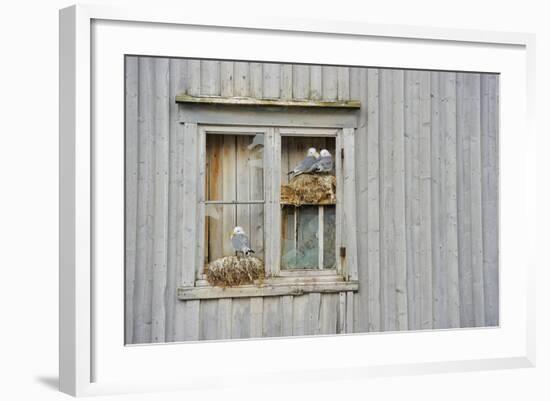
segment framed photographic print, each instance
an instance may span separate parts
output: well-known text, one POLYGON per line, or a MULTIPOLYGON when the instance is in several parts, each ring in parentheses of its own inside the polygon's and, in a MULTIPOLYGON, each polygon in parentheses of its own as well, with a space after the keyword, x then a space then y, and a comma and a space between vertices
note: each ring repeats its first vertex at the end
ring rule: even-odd
POLYGON ((304 378, 373 376, 380 372, 459 370, 527 366, 534 363, 532 280, 528 259, 533 211, 526 205, 534 167, 528 162, 533 139, 528 124, 532 98, 532 39, 530 35, 287 20, 223 21, 90 6, 76 6, 61 11, 61 124, 60 389, 73 395, 198 388, 214 377, 218 386, 231 385, 233 377, 245 373, 258 381, 287 380, 298 372, 304 378))

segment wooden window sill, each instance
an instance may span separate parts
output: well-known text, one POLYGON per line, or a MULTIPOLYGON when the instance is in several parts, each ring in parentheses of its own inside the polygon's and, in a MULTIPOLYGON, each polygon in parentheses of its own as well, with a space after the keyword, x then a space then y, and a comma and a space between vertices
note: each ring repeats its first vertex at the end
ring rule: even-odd
POLYGON ((260 283, 231 287, 219 287, 211 286, 203 280, 198 280, 194 286, 180 287, 177 290, 178 299, 185 300, 217 299, 224 298, 255 297, 263 297, 293 295, 297 296, 309 293, 335 293, 351 291, 358 291, 358 281, 345 281, 340 277, 328 276, 321 279, 314 279, 310 277, 305 277, 301 279, 296 277, 292 278, 277 277, 265 279, 260 283))

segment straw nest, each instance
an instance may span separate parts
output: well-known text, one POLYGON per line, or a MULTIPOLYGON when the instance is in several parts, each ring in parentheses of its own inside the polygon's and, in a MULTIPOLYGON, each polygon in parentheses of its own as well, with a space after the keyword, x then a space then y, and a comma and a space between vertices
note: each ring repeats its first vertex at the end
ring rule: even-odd
POLYGON ((302 174, 292 179, 289 184, 281 186, 281 204, 298 206, 307 204, 320 205, 330 205, 336 203, 336 178, 330 174, 302 174))
POLYGON ((227 256, 215 260, 209 263, 206 270, 206 278, 210 285, 225 287, 229 287, 253 283, 257 280, 262 280, 264 277, 264 265, 263 261, 253 256, 240 257, 238 256, 227 256))

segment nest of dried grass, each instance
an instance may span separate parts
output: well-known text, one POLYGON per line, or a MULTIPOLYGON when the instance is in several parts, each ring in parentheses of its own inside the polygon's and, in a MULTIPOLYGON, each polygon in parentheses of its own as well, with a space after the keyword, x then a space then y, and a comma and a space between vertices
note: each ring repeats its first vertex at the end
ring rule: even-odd
POLYGON ((253 256, 247 256, 243 257, 235 256, 227 256, 215 260, 209 263, 206 272, 206 278, 210 285, 225 287, 229 287, 253 283, 257 280, 263 280, 264 276, 264 265, 263 261, 253 256))
POLYGON ((292 178, 289 184, 281 186, 281 204, 298 206, 306 204, 321 205, 330 205, 336 203, 336 178, 330 174, 302 174, 296 177, 292 178))

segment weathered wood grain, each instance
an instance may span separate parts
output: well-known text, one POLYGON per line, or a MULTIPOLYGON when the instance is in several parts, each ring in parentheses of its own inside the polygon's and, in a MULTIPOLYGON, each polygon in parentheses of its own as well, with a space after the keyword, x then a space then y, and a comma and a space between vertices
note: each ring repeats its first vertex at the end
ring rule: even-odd
POLYGON ((322 91, 323 99, 328 100, 338 100, 338 68, 331 66, 322 66, 322 80, 323 78, 322 87, 322 91))
POLYGON ((178 283, 178 279, 181 275, 181 268, 183 260, 181 244, 183 240, 183 230, 184 226, 183 211, 183 133, 178 116, 178 107, 176 103, 171 101, 176 95, 187 90, 186 72, 187 68, 187 60, 181 59, 170 59, 170 137, 169 156, 170 160, 169 173, 168 226, 168 256, 166 300, 166 341, 184 341, 184 334, 185 304, 177 299, 176 290, 178 283))
POLYGON ((259 297, 250 298, 250 338, 262 337, 263 327, 263 298, 259 297))
POLYGON ((246 298, 238 298, 232 300, 232 325, 231 338, 239 339, 240 338, 250 338, 250 299, 246 298))
POLYGON ((200 93, 204 95, 220 95, 220 62, 213 60, 200 60, 200 93))
POLYGON ((323 97, 323 85, 322 66, 311 65, 310 68, 310 78, 309 76, 310 84, 310 91, 309 98, 313 100, 321 100, 323 97))
POLYGON ((337 332, 338 315, 339 301, 339 294, 323 294, 321 298, 320 317, 320 334, 336 334, 337 332))
POLYGON ((282 335, 282 330, 283 326, 281 306, 282 304, 282 297, 268 297, 263 300, 263 326, 262 337, 278 337, 282 335))
POLYGON ((250 92, 250 64, 246 62, 234 62, 234 89, 233 96, 249 96, 250 92))
POLYGON ((137 245, 134 302, 134 343, 146 343, 151 341, 151 310, 152 276, 151 272, 152 262, 152 249, 153 229, 152 218, 154 203, 154 138, 153 134, 154 120, 154 60, 150 58, 139 58, 139 88, 138 113, 139 119, 138 130, 139 134, 138 171, 138 193, 137 222, 138 230, 136 236, 137 245))
POLYGON ((297 99, 308 99, 310 94, 310 67, 306 65, 293 65, 292 76, 292 98, 297 99))
POLYGON ((152 295, 151 303, 152 311, 151 342, 165 342, 165 325, 166 315, 165 294, 167 283, 168 220, 169 158, 169 140, 170 118, 169 113, 170 109, 169 94, 169 59, 157 58, 155 62, 155 117, 154 121, 155 161, 154 209, 153 214, 154 223, 153 238, 154 245, 152 295))
POLYGON ((292 99, 293 79, 292 74, 293 76, 293 66, 290 64, 281 64, 280 81, 280 99, 292 99))
POLYGON ((218 339, 218 306, 219 300, 205 300, 200 302, 200 329, 199 340, 213 340, 218 339))
MULTIPOLYGON (((368 324, 368 331, 381 331, 380 308, 380 194, 380 138, 379 119, 380 115, 379 98, 379 69, 367 69, 367 76, 367 153, 367 243, 368 251, 367 262, 368 324)), ((361 85, 361 93, 365 89, 361 85)), ((366 79, 362 76, 362 82, 366 79)))
MULTIPOLYGON (((478 326, 499 324, 498 296, 498 76, 485 74, 386 70, 325 66, 133 57, 126 64, 126 223, 125 252, 126 290, 125 342, 134 343, 270 336, 478 326), (202 224, 192 206, 199 202, 197 158, 198 127, 192 123, 182 126, 175 98, 186 95, 207 99, 240 96, 255 102, 283 98, 292 120, 300 117, 300 101, 324 107, 310 107, 318 125, 331 126, 326 113, 348 112, 337 107, 357 107, 358 126, 354 136, 354 161, 358 272, 358 293, 342 289, 337 293, 292 293, 250 298, 250 294, 210 300, 178 300, 177 286, 194 286, 201 263, 199 249, 190 249, 202 224), (134 130, 134 142, 127 136, 134 130)), ((273 202, 277 200, 279 186, 271 166, 264 163, 264 172, 251 166, 258 158, 233 136, 233 157, 222 151, 225 135, 206 159, 205 175, 213 167, 221 178, 205 187, 207 199, 236 198, 238 181, 249 183, 239 197, 251 199, 261 195, 261 180, 273 202), (225 163, 243 173, 223 176, 225 163)), ((252 232, 262 233, 263 214, 261 205, 243 207, 217 206, 219 219, 206 222, 206 236, 220 237, 205 252, 206 261, 215 253, 231 252, 227 238, 237 221, 252 232)), ((309 146, 321 148, 328 144, 316 139, 309 144, 292 140, 283 150, 264 151, 268 158, 277 158, 279 166, 275 174, 285 180, 284 173, 309 146), (285 155, 287 148, 296 156, 285 155)), ((265 248, 265 259, 278 258, 280 250, 265 248)), ((262 251, 259 236, 251 236, 255 249, 262 251)), ((278 225, 264 232, 265 238, 281 229, 278 225)), ((281 121, 273 117, 267 124, 281 121)))
POLYGON ((217 333, 217 339, 230 339, 232 331, 232 299, 228 298, 224 299, 220 299, 218 302, 217 333))
POLYGON ((483 254, 483 272, 485 312, 485 325, 490 326, 499 325, 499 274, 498 270, 499 254, 498 241, 499 235, 498 199, 499 165, 498 145, 499 109, 499 75, 481 74, 481 144, 482 178, 483 254))
POLYGON ((281 68, 279 64, 264 63, 263 68, 263 81, 262 94, 264 99, 276 99, 280 97, 280 86, 281 68))
POLYGON ((250 68, 249 72, 250 76, 250 96, 254 98, 262 98, 263 88, 263 63, 250 63, 250 68))
POLYGON ((234 90, 233 92, 234 70, 234 63, 230 61, 222 61, 220 65, 220 95, 223 97, 229 97, 233 96, 234 90))
POLYGON ((350 71, 349 67, 339 67, 337 72, 338 80, 338 100, 350 100, 350 71))
POLYGON ((125 116, 125 196, 125 230, 126 234, 125 241, 125 343, 133 343, 134 317, 134 298, 136 267, 137 223, 138 195, 138 154, 139 150, 138 143, 139 137, 138 130, 139 70, 138 57, 128 56, 125 60, 125 102, 127 110, 125 116))

